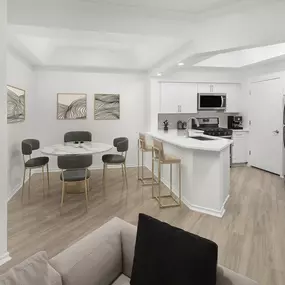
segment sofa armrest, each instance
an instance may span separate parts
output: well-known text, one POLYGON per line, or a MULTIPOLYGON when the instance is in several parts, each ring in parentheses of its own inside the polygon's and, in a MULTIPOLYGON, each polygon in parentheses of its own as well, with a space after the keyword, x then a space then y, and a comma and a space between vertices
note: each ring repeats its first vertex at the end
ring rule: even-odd
POLYGON ((122 246, 123 266, 123 274, 124 274, 130 278, 131 276, 132 271, 133 263, 135 248, 136 241, 137 227, 130 224, 122 220, 121 219, 122 225, 121 232, 122 246))
POLYGON ((217 269, 217 285, 258 285, 258 283, 246 277, 236 273, 226 268, 219 265, 217 269))
POLYGON ((121 219, 115 218, 110 221, 101 227, 77 242, 50 260, 50 263, 61 275, 64 285, 92 285, 96 284, 109 285, 122 273, 122 263, 121 230, 121 219))

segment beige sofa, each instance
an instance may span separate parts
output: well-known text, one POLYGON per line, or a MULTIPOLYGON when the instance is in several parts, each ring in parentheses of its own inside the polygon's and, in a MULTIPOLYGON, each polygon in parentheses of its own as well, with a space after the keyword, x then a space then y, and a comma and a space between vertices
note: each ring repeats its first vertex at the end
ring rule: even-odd
MULTIPOLYGON (((114 218, 95 231, 79 241, 50 260, 48 271, 48 278, 51 285, 118 285, 128 285, 130 281, 136 236, 136 227, 118 218, 114 218)), ((249 279, 221 266, 218 266, 217 277, 217 285, 256 285, 257 283, 249 279)))

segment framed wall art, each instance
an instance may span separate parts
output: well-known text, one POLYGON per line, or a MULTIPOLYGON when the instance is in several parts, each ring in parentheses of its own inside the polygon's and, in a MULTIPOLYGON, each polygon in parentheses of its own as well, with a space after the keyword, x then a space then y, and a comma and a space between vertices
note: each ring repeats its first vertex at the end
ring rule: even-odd
POLYGON ((7 124, 23 122, 25 119, 25 90, 12 86, 8 85, 7 88, 7 124))
POLYGON ((60 120, 75 120, 86 119, 87 117, 87 95, 85 94, 71 93, 58 93, 57 96, 57 119, 60 120))
POLYGON ((97 120, 119 120, 120 118, 120 95, 118 94, 95 94, 94 97, 94 119, 97 120))

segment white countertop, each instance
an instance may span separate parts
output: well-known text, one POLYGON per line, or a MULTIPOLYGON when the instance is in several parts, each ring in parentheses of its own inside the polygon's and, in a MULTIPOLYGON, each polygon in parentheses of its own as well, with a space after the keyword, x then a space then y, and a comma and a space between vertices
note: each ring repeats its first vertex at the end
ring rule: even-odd
POLYGON ((234 142, 231 140, 200 134, 202 133, 198 131, 191 131, 190 136, 199 136, 208 137, 214 139, 209 141, 201 141, 196 139, 190 138, 185 138, 184 131, 170 130, 167 132, 162 131, 164 130, 159 130, 154 132, 147 132, 146 135, 148 135, 179 147, 197 150, 214 151, 218 152, 230 146, 234 142))
POLYGON ((232 130, 234 133, 239 132, 249 132, 249 129, 245 128, 243 129, 232 129, 232 130))

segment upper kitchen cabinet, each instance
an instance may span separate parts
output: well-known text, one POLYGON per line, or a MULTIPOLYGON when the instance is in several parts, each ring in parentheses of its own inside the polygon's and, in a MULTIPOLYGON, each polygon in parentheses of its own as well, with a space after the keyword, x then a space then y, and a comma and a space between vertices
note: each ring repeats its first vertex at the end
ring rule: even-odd
POLYGON ((199 83, 198 86, 198 93, 226 93, 225 91, 226 87, 225 84, 221 84, 207 83, 199 83))
POLYGON ((240 103, 239 96, 241 96, 241 86, 238 84, 226 84, 226 88, 227 100, 226 113, 238 113, 241 111, 240 108, 240 103))
POLYGON ((197 113, 197 83, 172 83, 161 83, 160 106, 160 113, 197 113))

